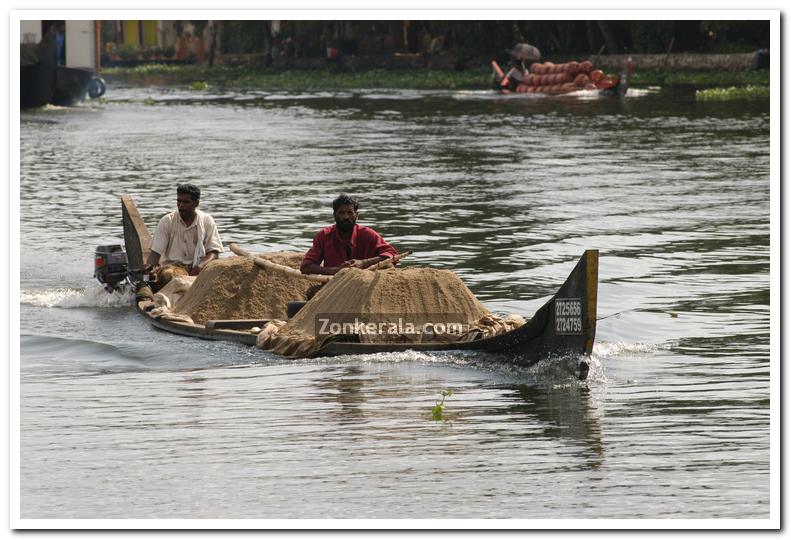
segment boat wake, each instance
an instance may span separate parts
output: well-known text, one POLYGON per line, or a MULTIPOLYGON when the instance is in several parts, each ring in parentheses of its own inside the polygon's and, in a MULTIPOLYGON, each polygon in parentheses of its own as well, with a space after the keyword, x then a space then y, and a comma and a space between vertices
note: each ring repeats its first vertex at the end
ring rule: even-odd
POLYGON ((44 289, 24 289, 20 291, 20 303, 36 307, 51 308, 81 308, 92 307, 109 308, 133 305, 134 301, 134 295, 131 290, 107 293, 102 287, 98 286, 93 288, 66 288, 44 289))
POLYGON ((62 376, 69 377, 76 375, 89 376, 123 373, 158 372, 187 372, 214 368, 245 367, 267 363, 267 356, 255 358, 246 353, 261 352, 237 344, 217 342, 180 343, 181 347, 171 346, 160 346, 147 342, 121 341, 113 343, 101 339, 81 338, 69 338, 47 335, 21 333, 20 338, 20 351, 24 375, 28 378, 42 377, 47 378, 62 376))
POLYGON ((315 358, 303 362, 330 363, 344 363, 385 364, 414 363, 429 367, 448 367, 487 372, 511 383, 573 383, 577 381, 577 369, 581 358, 575 355, 567 358, 554 357, 543 359, 529 366, 507 361, 493 353, 463 350, 427 352, 408 350, 409 351, 354 355, 345 355, 315 358))
POLYGON ((647 355, 657 351, 669 349, 671 345, 667 343, 661 344, 640 343, 608 342, 596 342, 593 348, 593 352, 592 356, 599 358, 604 358, 626 356, 634 356, 647 355))
POLYGON ((649 356, 657 351, 672 349, 673 342, 663 343, 643 343, 639 342, 635 343, 615 342, 595 342, 589 363, 590 369, 588 379, 592 381, 603 383, 610 382, 605 374, 604 363, 608 360, 617 358, 649 356))

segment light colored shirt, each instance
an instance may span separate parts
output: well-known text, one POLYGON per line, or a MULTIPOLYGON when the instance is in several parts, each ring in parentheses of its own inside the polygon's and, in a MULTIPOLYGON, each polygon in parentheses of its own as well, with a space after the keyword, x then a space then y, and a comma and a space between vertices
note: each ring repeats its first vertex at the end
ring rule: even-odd
POLYGON ((155 230, 151 244, 150 249, 161 255, 160 264, 166 264, 171 261, 195 266, 199 260, 209 252, 214 251, 220 254, 224 251, 215 222, 210 215, 196 209, 196 216, 191 225, 187 226, 177 211, 167 214, 161 218, 155 230))
POLYGON ((525 73, 523 72, 519 69, 515 67, 514 67, 510 69, 506 75, 506 77, 511 78, 517 81, 521 82, 525 79, 524 78, 525 73))

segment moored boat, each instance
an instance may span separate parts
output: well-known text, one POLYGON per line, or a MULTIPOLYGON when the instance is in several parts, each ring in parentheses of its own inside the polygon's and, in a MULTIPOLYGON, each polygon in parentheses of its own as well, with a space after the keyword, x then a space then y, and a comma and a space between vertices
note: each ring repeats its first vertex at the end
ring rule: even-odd
POLYGON ((85 100, 86 97, 96 98, 100 97, 105 93, 106 85, 103 79, 95 74, 93 70, 86 68, 75 68, 63 66, 58 66, 55 81, 55 89, 51 101, 52 104, 62 106, 73 106, 85 100))
POLYGON ((55 37, 54 33, 48 33, 38 44, 21 44, 20 49, 20 105, 22 109, 40 107, 50 103, 54 94, 57 69, 57 58, 55 37))
MULTIPOLYGON (((328 341, 310 355, 311 357, 379 353, 411 350, 429 352, 460 350, 493 353, 507 361, 526 366, 548 358, 563 359, 565 365, 571 360, 578 377, 586 378, 588 370, 588 358, 592 351, 596 329, 598 262, 598 250, 586 250, 573 268, 565 281, 557 290, 524 324, 513 330, 490 337, 463 342, 396 343, 362 343, 353 336, 345 336, 341 339, 328 341)), ((136 303, 137 311, 155 328, 181 335, 212 340, 230 341, 255 346, 258 332, 270 321, 265 319, 208 320, 203 324, 168 319, 157 314, 155 302, 149 297, 138 296, 136 303)), ((150 234, 131 197, 125 195, 122 199, 122 212, 129 281, 139 283, 142 278, 142 269, 150 241, 150 234)))
POLYGON ((24 21, 25 29, 34 31, 24 33, 31 41, 20 45, 20 107, 24 109, 41 107, 48 104, 63 106, 73 106, 83 101, 88 96, 95 98, 101 97, 106 91, 106 82, 97 74, 95 65, 96 60, 92 50, 93 44, 85 40, 83 34, 88 33, 86 29, 91 29, 90 21, 67 21, 59 23, 49 22, 46 26, 40 21, 24 21), (65 36, 66 41, 72 40, 69 46, 70 54, 64 55, 59 51, 64 45, 59 43, 58 36, 65 36), (42 37, 38 43, 33 43, 38 35, 42 37))

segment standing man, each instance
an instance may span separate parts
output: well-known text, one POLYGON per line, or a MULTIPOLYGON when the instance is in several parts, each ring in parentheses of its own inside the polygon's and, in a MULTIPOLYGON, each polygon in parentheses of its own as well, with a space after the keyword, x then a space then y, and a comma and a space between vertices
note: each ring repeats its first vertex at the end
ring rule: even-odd
POLYGON ((377 233, 372 228, 356 225, 358 205, 357 199, 341 193, 332 203, 335 224, 318 231, 314 237, 312 246, 305 255, 300 269, 303 274, 318 274, 333 275, 342 269, 347 267, 366 268, 388 258, 395 256, 398 252, 377 233))
POLYGON ((54 24, 56 33, 56 37, 57 65, 65 65, 65 21, 60 21, 54 24))
POLYGON ((155 230, 146 264, 146 271, 157 270, 157 289, 161 289, 174 275, 189 275, 196 276, 211 261, 217 258, 219 253, 224 251, 215 222, 211 216, 197 209, 200 201, 200 189, 191 184, 179 184, 177 188, 177 210, 162 217, 155 230))

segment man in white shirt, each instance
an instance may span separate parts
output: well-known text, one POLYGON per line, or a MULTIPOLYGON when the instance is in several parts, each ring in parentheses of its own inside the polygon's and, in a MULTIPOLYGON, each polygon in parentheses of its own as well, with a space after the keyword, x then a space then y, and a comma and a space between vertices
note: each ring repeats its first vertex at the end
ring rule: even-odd
POLYGON ((197 209, 200 201, 200 189, 191 184, 179 184, 177 188, 177 210, 162 217, 155 230, 146 262, 146 271, 157 271, 156 289, 160 289, 175 275, 198 275, 202 269, 224 251, 215 222, 211 216, 197 209))

